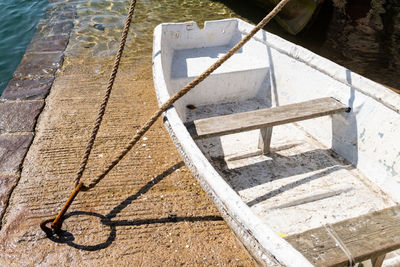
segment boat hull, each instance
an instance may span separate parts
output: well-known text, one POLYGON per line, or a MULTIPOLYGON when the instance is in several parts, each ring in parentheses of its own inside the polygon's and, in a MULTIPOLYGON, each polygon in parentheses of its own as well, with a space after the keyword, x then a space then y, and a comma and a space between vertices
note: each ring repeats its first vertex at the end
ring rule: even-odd
MULTIPOLYGON (((261 265, 311 266, 310 262, 279 235, 273 221, 268 221, 269 216, 263 216, 263 212, 276 212, 269 203, 258 203, 259 195, 269 191, 276 183, 287 191, 294 189, 293 194, 298 194, 300 189, 310 190, 312 182, 321 180, 322 184, 314 184, 320 187, 327 183, 357 181, 349 183, 350 189, 336 188, 330 192, 332 198, 339 197, 350 203, 364 197, 365 209, 362 204, 350 214, 342 215, 347 218, 364 214, 370 210, 378 210, 399 202, 400 167, 398 149, 392 145, 398 143, 397 132, 400 127, 399 115, 400 97, 381 86, 307 50, 262 30, 231 59, 207 79, 163 114, 165 125, 186 164, 212 199, 224 218, 238 237, 261 265), (353 108, 352 112, 300 123, 278 133, 284 137, 286 132, 304 131, 304 144, 314 144, 317 139, 318 147, 313 147, 311 152, 293 149, 287 146, 280 148, 294 154, 285 156, 281 151, 272 159, 282 160, 280 179, 274 180, 274 161, 261 155, 258 163, 249 155, 250 165, 229 167, 229 160, 242 160, 228 151, 246 147, 248 136, 236 143, 238 136, 224 137, 209 141, 194 141, 184 125, 186 121, 205 116, 225 114, 229 111, 236 112, 300 102, 322 97, 333 97, 353 108), (371 192, 365 184, 372 184, 385 193, 371 192), (260 175, 261 180, 249 179, 253 184, 247 182, 243 177, 251 178, 251 174, 260 175), (318 162, 312 170, 305 160, 312 160, 318 162), (379 129, 369 123, 381 121, 379 129), (249 173, 237 174, 244 169, 251 169, 249 173), (293 181, 290 188, 281 182, 293 181), (234 182, 235 177, 242 177, 239 184, 234 182), (253 171, 266 170, 265 175, 253 171), (310 170, 318 174, 309 176, 310 170), (319 161, 326 156, 327 161, 319 161), (246 185, 240 189, 242 181, 246 185), (193 113, 188 106, 195 108, 193 113), (337 153, 338 157, 330 156, 337 153)), ((160 105, 214 62, 245 34, 251 30, 253 26, 237 19, 205 22, 204 29, 200 30, 195 23, 161 24, 154 30, 153 65, 154 84, 160 105)), ((320 209, 333 214, 324 219, 323 213, 316 223, 331 223, 343 218, 338 215, 350 209, 344 203, 342 208, 320 209)), ((282 197, 275 206, 290 211, 292 207, 279 202, 286 200, 282 197)), ((288 227, 285 231, 292 233, 307 230, 288 227)), ((320 202, 326 206, 333 201, 329 198, 320 202)), ((300 204, 295 204, 292 211, 301 210, 300 204)), ((294 199, 291 203, 301 203, 301 199, 294 199)), ((293 144, 293 137, 288 136, 287 140, 293 144)), ((307 227, 315 227, 315 221, 307 227)), ((319 197, 327 192, 318 192, 319 197)), ((242 157, 247 151, 240 151, 242 157)), ((313 199, 306 195, 303 199, 313 199)))

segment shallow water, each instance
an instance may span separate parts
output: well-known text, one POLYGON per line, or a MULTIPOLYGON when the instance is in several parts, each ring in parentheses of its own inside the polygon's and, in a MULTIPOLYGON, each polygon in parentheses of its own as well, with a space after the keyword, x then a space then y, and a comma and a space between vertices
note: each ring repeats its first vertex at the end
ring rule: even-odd
MULTIPOLYGON (((137 2, 134 18, 127 45, 126 55, 141 58, 151 56, 153 32, 154 27, 163 22, 175 22, 192 20, 198 22, 200 26, 206 20, 221 19, 229 17, 236 17, 240 16, 222 3, 214 1, 184 1, 180 0, 170 1, 163 0, 163 1, 146 0, 137 2)), ((73 44, 70 50, 73 54, 88 54, 92 56, 109 56, 113 55, 118 47, 120 37, 130 1, 122 0, 104 1, 106 0, 94 0, 90 1, 77 1, 77 10, 78 18, 72 38, 79 42, 70 42, 73 44)))
MULTIPOLYGON (((153 28, 160 23, 166 22, 196 21, 201 27, 204 21, 209 20, 237 17, 254 24, 263 18, 267 12, 247 2, 235 0, 205 0, 201 1, 191 0, 143 0, 137 2, 135 13, 124 56, 133 59, 144 59, 150 61, 151 57, 153 28)), ((47 8, 51 11, 61 9, 66 6, 76 8, 77 15, 73 21, 74 25, 66 56, 76 56, 81 57, 83 62, 87 57, 112 57, 117 50, 125 18, 128 11, 130 0, 70 0, 68 1, 51 1, 47 8)), ((0 10, 7 10, 10 14, 9 19, 5 21, 0 21, 0 36, 8 36, 4 40, 0 38, 0 91, 4 88, 18 64, 31 37, 37 21, 47 4, 47 0, 30 1, 26 0, 5 0, 0 6, 0 10), (21 18, 22 14, 26 14, 23 20, 21 18)), ((288 40, 299 44, 350 69, 379 82, 395 86, 399 82, 393 81, 393 71, 389 71, 379 63, 370 64, 366 62, 363 66, 358 60, 343 56, 344 52, 337 48, 330 46, 326 40, 326 31, 329 21, 329 9, 326 14, 320 15, 314 25, 297 36, 292 36, 283 31, 275 22, 271 22, 265 29, 288 40)))
POLYGON ((45 8, 48 4, 48 0, 0 0, 0 12, 1 16, 0 23, 0 93, 3 91, 25 52, 25 50, 31 39, 35 31, 37 23, 42 16, 45 8))

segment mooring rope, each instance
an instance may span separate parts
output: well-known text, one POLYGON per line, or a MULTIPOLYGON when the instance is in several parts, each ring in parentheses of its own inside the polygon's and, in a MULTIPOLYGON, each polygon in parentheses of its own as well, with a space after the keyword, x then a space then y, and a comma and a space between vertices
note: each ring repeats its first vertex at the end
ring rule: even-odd
MULTIPOLYGON (((129 12, 127 16, 123 32, 119 49, 117 53, 113 69, 103 101, 90 138, 75 179, 75 188, 63 208, 54 220, 51 225, 55 232, 59 231, 62 225, 62 220, 64 215, 75 198, 80 191, 88 191, 97 185, 123 158, 166 110, 172 106, 175 102, 191 90, 205 79, 226 61, 246 43, 276 15, 290 0, 283 0, 277 4, 273 10, 265 17, 242 39, 224 55, 220 58, 211 66, 199 76, 190 82, 166 101, 137 132, 136 134, 125 147, 121 153, 104 169, 102 173, 93 180, 88 185, 84 185, 80 180, 87 164, 89 157, 92 148, 103 117, 118 69, 126 41, 136 2, 136 0, 132 0, 129 12)), ((40 225, 42 229, 47 235, 51 235, 53 231, 45 225, 53 219, 42 221, 40 225)))
POLYGON ((89 140, 83 157, 82 158, 78 171, 75 178, 75 186, 79 186, 78 185, 85 169, 94 143, 105 112, 108 101, 113 87, 116 76, 118 71, 121 59, 125 46, 130 26, 134 12, 136 4, 136 0, 133 0, 130 5, 130 7, 125 23, 119 47, 118 51, 116 55, 113 68, 109 79, 107 88, 95 122, 92 131, 92 133, 89 140))

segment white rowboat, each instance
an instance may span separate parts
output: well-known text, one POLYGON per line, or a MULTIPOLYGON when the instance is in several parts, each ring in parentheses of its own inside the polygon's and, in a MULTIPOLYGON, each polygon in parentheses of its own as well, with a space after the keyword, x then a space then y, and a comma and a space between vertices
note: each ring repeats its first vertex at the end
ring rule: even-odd
MULTIPOLYGON (((205 80, 164 113, 164 124, 187 165, 209 195, 232 230, 261 265, 312 266, 345 266, 351 258, 358 262, 370 259, 378 267, 385 254, 400 248, 400 132, 400 96, 378 84, 309 51, 265 31, 260 31, 240 50, 205 80)), ((156 27, 154 32, 153 65, 154 84, 160 105, 210 66, 254 27, 238 18, 205 22, 203 29, 199 29, 196 23, 165 23, 156 27)), ((385 262, 400 260, 395 251, 385 262)))

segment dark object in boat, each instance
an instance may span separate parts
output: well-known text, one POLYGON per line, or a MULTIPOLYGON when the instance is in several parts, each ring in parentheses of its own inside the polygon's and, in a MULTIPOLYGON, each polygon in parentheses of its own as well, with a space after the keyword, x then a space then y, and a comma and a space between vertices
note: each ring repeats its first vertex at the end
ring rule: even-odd
POLYGON ((196 106, 191 104, 188 104, 186 107, 189 109, 194 110, 192 109, 196 109, 196 106))

